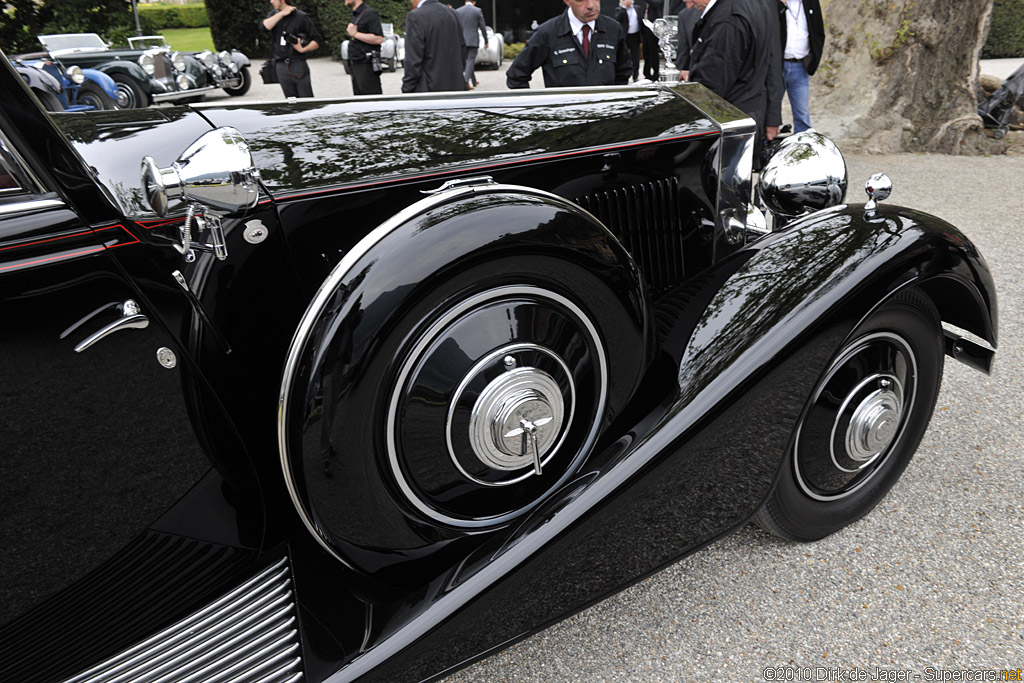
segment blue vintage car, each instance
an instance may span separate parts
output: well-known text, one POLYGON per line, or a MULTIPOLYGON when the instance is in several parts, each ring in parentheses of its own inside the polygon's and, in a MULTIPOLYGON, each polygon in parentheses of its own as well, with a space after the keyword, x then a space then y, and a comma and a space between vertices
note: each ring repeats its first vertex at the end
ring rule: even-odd
POLYGON ((42 70, 54 77, 62 86, 61 91, 57 96, 59 100, 63 111, 101 110, 118 108, 119 91, 115 81, 108 75, 98 70, 90 68, 82 68, 77 65, 67 65, 46 52, 26 54, 14 57, 14 61, 25 66, 42 70))

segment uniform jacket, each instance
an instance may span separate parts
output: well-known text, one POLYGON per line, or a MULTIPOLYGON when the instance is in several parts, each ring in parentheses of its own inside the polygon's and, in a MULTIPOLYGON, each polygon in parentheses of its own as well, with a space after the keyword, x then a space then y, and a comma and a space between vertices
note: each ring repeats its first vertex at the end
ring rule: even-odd
POLYGON ((406 20, 405 53, 402 92, 434 92, 467 90, 464 75, 466 48, 461 21, 455 11, 436 0, 423 0, 418 8, 408 14, 406 20))
MULTIPOLYGON (((819 0, 803 0, 802 4, 808 27, 810 54, 805 61, 805 66, 809 75, 813 75, 817 69, 822 56, 825 36, 823 17, 819 0)), ((784 51, 787 37, 786 5, 780 3, 779 14, 781 41, 782 50, 784 51)))
POLYGON ((480 35, 487 36, 486 25, 483 13, 481 9, 471 4, 464 4, 455 10, 459 17, 462 26, 465 43, 468 48, 480 48, 480 35))
POLYGON ((545 87, 564 87, 598 85, 626 84, 632 74, 632 64, 623 33, 616 19, 603 15, 598 15, 590 41, 591 48, 589 58, 585 58, 581 46, 571 32, 567 11, 543 23, 532 36, 526 46, 507 71, 507 84, 509 88, 527 88, 532 74, 537 68, 542 68, 545 87))
POLYGON ((759 129, 763 130, 769 103, 769 71, 774 68, 781 73, 781 58, 769 8, 764 0, 717 0, 695 27, 690 66, 690 80, 701 83, 734 105, 756 121, 759 129))

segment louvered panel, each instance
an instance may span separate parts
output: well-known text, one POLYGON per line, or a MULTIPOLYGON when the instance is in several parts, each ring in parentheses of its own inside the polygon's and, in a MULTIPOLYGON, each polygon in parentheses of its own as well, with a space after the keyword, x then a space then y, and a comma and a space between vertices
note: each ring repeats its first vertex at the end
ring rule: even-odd
POLYGON ((287 560, 282 560, 192 615, 108 660, 66 681, 72 683, 287 683, 302 680, 302 668, 294 602, 287 560))
POLYGON ((678 204, 678 180, 672 177, 612 189, 577 198, 576 202, 593 214, 609 228, 638 264, 651 291, 655 293, 663 292, 681 282, 685 276, 683 244, 684 237, 678 204))

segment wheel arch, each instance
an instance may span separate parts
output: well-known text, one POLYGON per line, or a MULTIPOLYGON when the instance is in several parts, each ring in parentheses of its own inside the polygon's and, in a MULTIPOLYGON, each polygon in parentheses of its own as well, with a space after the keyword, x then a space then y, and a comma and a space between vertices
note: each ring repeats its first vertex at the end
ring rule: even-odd
MULTIPOLYGON (((630 386, 614 385, 602 418, 601 430, 607 427, 635 393, 653 348, 649 302, 638 267, 612 234, 592 215, 564 198, 531 188, 480 181, 441 190, 401 210, 370 232, 344 255, 314 295, 293 335, 281 376, 277 428, 280 462, 289 494, 305 526, 325 549, 350 566, 352 558, 325 537, 324 525, 314 518, 296 458, 298 436, 295 432, 299 406, 308 401, 312 372, 303 369, 322 362, 336 350, 328 340, 358 305, 368 317, 375 303, 389 297, 399 302, 388 309, 381 330, 413 308, 430 283, 422 284, 421 273, 439 273, 438 280, 466 269, 481 269, 494 259, 518 257, 542 260, 559 258, 573 260, 607 278, 628 313, 632 329, 617 330, 623 339, 605 339, 608 359, 624 359, 622 375, 634 377, 630 386), (631 345, 630 354, 621 350, 631 345)), ((351 348, 372 347, 380 338, 349 340, 351 348)), ((551 286, 557 294, 572 294, 571 283, 559 292, 557 282, 551 286)), ((361 361, 353 351, 352 366, 361 361)))

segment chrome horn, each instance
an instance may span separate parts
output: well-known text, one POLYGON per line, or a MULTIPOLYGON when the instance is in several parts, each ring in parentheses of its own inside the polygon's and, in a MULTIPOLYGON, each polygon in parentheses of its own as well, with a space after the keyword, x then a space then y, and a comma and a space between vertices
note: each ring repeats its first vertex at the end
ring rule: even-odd
POLYGON ((173 245, 190 262, 195 260, 195 250, 212 251, 220 261, 227 257, 226 241, 221 221, 221 214, 232 214, 255 207, 259 194, 259 174, 254 165, 249 146, 239 131, 230 127, 222 127, 205 134, 193 142, 170 167, 159 168, 152 156, 143 157, 141 171, 144 194, 158 216, 166 216, 172 202, 187 202, 187 215, 185 223, 181 228, 181 243, 173 245), (213 244, 192 242, 192 225, 194 221, 198 233, 208 228, 213 244))

